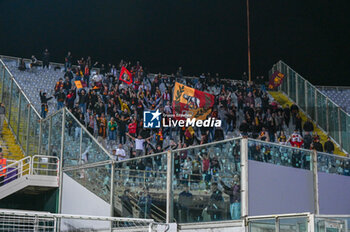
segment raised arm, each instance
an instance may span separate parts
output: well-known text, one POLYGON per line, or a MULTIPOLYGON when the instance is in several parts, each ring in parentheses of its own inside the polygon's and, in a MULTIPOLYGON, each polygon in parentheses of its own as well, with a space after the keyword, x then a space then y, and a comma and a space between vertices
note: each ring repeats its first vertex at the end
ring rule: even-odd
POLYGON ((132 136, 128 133, 126 133, 127 136, 133 140, 135 140, 135 137, 132 136))

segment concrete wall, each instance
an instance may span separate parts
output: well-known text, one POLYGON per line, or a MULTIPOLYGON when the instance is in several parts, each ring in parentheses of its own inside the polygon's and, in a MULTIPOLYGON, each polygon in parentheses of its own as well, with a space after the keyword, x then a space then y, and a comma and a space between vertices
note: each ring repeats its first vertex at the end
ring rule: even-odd
MULTIPOLYGON (((62 214, 75 214, 79 215, 102 216, 110 216, 110 205, 90 191, 81 185, 73 179, 64 173, 63 175, 62 205, 62 214)), ((71 228, 92 228, 94 229, 109 228, 110 224, 109 222, 102 222, 82 220, 62 220, 61 228, 63 230, 71 228)))
POLYGON ((318 175, 318 183, 320 214, 350 214, 350 176, 344 176, 319 172, 318 175))
POLYGON ((311 171, 300 169, 281 166, 249 160, 248 163, 248 189, 249 195, 248 197, 249 201, 248 206, 249 210, 248 212, 250 216, 260 215, 279 214, 305 212, 314 212, 313 175, 311 171))

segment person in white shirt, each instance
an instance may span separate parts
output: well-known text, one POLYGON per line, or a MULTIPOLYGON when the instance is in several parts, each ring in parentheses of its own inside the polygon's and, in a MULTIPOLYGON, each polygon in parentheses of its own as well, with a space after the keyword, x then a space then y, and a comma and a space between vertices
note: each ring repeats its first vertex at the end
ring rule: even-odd
POLYGON ((126 133, 127 136, 131 138, 131 139, 135 141, 135 147, 136 153, 136 157, 139 157, 143 155, 144 153, 144 145, 145 141, 149 142, 149 140, 150 140, 152 136, 148 137, 150 138, 145 139, 144 140, 140 134, 137 138, 136 138, 132 136, 128 133, 126 133))
POLYGON ((123 150, 123 145, 121 144, 119 144, 117 150, 116 148, 116 152, 117 160, 120 161, 126 160, 126 153, 124 149, 123 150))

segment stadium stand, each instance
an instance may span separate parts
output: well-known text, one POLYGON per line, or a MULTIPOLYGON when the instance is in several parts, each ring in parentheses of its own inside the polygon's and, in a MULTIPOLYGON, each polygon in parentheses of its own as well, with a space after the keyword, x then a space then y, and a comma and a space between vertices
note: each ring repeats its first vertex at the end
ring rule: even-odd
POLYGON ((319 89, 326 95, 336 103, 345 111, 348 113, 350 113, 350 87, 341 87, 323 86, 317 86, 318 90, 319 89))

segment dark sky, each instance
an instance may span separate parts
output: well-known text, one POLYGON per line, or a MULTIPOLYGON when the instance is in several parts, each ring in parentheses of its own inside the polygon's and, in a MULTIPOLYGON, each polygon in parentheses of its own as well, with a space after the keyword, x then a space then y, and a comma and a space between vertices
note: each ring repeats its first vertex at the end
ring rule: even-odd
MULTIPOLYGON (((183 66, 184 73, 197 75, 203 72, 219 73, 223 76, 237 78, 247 69, 247 53, 246 4, 245 0, 130 0, 125 1, 79 0, 42 1, 38 0, 0 0, 0 54, 28 57, 33 53, 40 59, 43 48, 48 47, 53 61, 62 62, 64 56, 69 49, 75 58, 90 55, 96 60, 105 62, 118 63, 122 58, 133 61, 138 60, 152 72, 174 73, 178 66, 183 66)), ((253 78, 257 75, 265 75, 275 62, 281 59, 314 84, 331 85, 350 85, 348 33, 350 25, 346 2, 342 0, 331 1, 271 0, 250 0, 251 16, 251 45, 253 78)))

